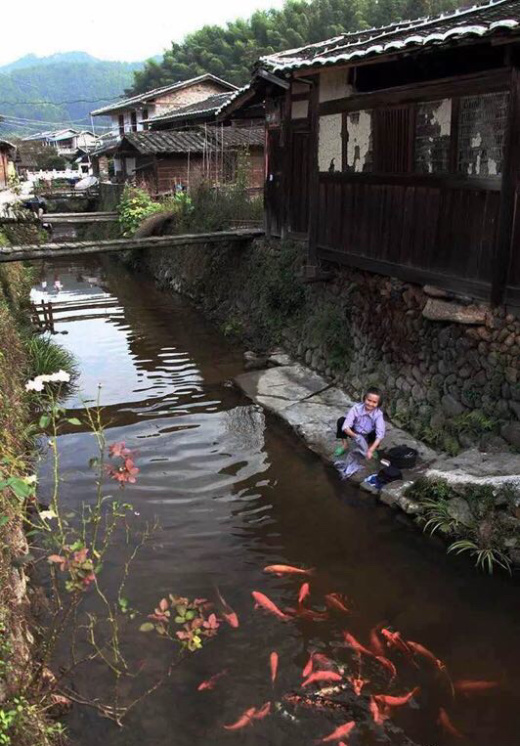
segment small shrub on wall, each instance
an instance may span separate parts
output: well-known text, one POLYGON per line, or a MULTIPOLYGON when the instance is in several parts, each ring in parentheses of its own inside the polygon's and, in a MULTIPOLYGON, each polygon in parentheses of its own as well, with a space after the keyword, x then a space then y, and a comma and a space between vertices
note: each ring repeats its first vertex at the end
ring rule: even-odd
POLYGON ((119 219, 123 235, 126 236, 132 236, 139 227, 143 220, 155 213, 163 211, 163 207, 159 204, 153 201, 148 193, 142 189, 126 185, 118 207, 119 219))

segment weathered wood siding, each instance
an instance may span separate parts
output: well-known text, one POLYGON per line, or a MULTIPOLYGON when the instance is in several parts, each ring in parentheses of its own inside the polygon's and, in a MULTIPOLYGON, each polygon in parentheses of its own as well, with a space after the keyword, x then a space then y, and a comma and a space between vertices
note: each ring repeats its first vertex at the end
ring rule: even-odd
POLYGON ((455 277, 457 287, 481 297, 489 295, 500 205, 500 184, 467 182, 461 183, 428 177, 389 175, 365 175, 342 173, 320 173, 317 251, 320 257, 406 279, 452 286, 455 277))
POLYGON ((0 189, 6 188, 8 184, 8 157, 6 152, 0 149, 0 189))

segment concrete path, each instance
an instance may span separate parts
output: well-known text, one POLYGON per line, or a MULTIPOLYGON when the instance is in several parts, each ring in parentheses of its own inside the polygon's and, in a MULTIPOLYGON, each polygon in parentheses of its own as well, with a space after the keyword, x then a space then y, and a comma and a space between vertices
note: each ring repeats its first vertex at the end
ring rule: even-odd
MULTIPOLYGON (((329 464, 335 461, 333 454, 338 442, 335 438, 336 420, 355 403, 343 391, 301 364, 293 361, 286 355, 276 354, 267 359, 267 364, 276 366, 241 374, 234 380, 247 396, 267 410, 281 417, 306 442, 307 446, 329 464)), ((379 470, 382 466, 376 461, 368 462, 366 467, 349 480, 368 492, 378 495, 382 502, 412 515, 421 513, 421 506, 404 495, 406 490, 419 476, 442 477, 452 484, 490 484, 496 486, 511 483, 520 486, 520 455, 503 453, 486 454, 472 448, 456 457, 450 458, 433 450, 401 429, 387 422, 387 434, 384 441, 383 450, 399 445, 408 445, 418 450, 419 458, 416 468, 403 472, 403 480, 392 483, 379 492, 363 482, 367 475, 379 470)))

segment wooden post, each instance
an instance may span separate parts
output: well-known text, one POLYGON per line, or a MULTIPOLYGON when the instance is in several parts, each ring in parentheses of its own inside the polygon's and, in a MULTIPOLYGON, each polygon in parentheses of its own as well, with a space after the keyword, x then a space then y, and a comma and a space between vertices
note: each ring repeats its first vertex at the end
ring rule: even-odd
POLYGON ((319 126, 319 76, 313 76, 309 102, 309 122, 310 126, 309 145, 309 210, 308 233, 308 255, 307 260, 309 265, 316 267, 318 262, 317 257, 318 224, 319 216, 319 173, 318 150, 319 126))
POLYGON ((491 295, 491 300, 494 305, 498 305, 503 302, 510 268, 516 199, 520 161, 520 67, 514 66, 511 73, 510 95, 503 168, 500 210, 496 245, 493 260, 493 271, 491 295))
POLYGON ((291 154, 291 111, 292 107, 291 96, 291 87, 285 91, 283 110, 283 118, 281 124, 281 143, 283 147, 281 189, 282 204, 280 213, 281 217, 281 237, 283 241, 287 237, 289 226, 289 198, 291 186, 292 161, 291 154))

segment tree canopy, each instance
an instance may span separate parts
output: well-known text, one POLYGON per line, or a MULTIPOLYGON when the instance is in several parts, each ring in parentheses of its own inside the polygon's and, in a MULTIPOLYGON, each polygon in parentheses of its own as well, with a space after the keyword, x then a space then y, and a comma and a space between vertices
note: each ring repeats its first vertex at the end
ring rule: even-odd
POLYGON ((133 85, 126 93, 140 93, 179 80, 185 80, 209 72, 240 86, 249 80, 252 66, 261 56, 327 39, 345 32, 385 25, 394 21, 438 14, 468 4, 461 0, 288 0, 281 10, 256 11, 248 20, 239 19, 224 26, 208 25, 187 36, 182 43, 172 43, 171 49, 165 52, 162 61, 148 61, 142 70, 135 71, 133 85))

